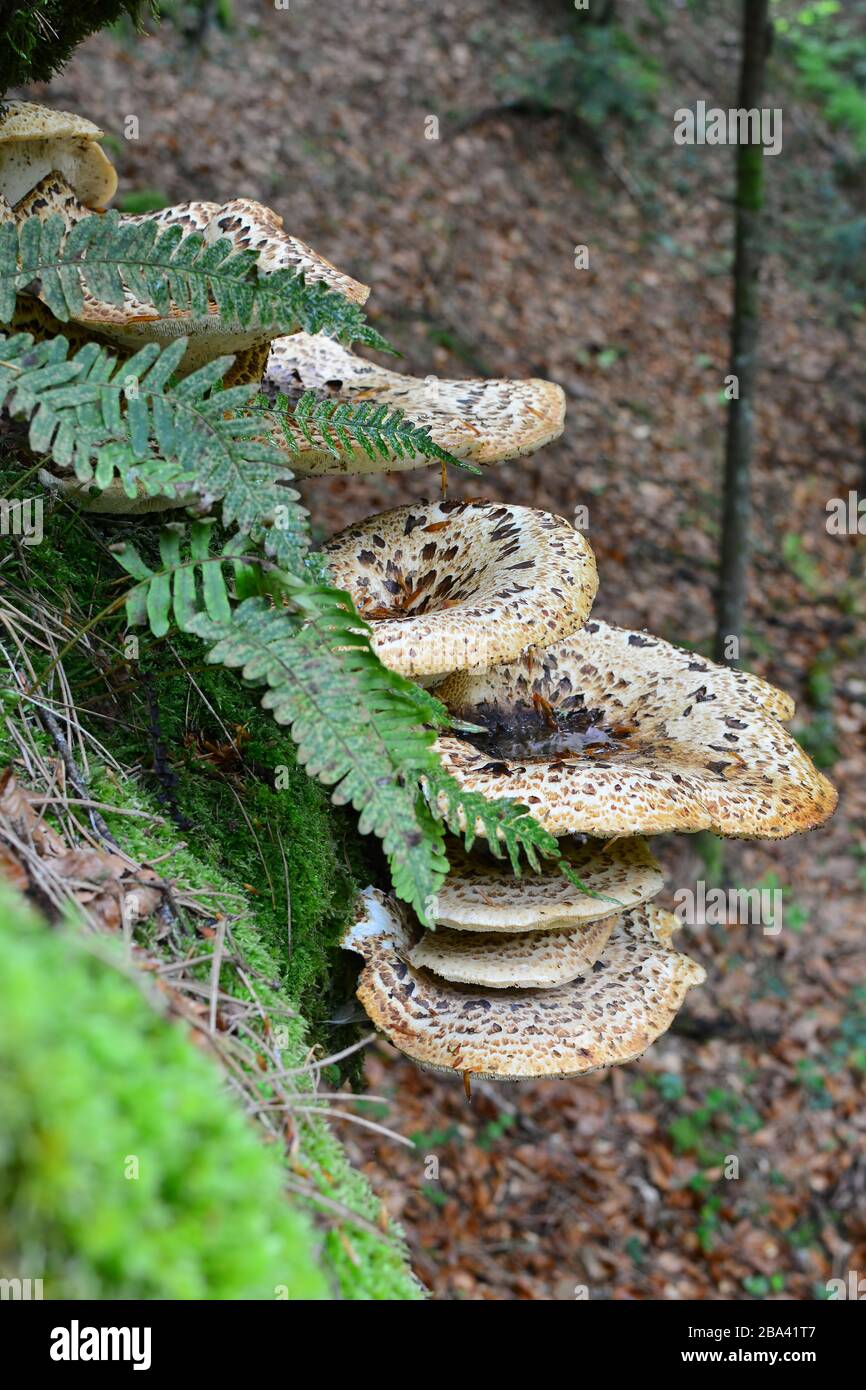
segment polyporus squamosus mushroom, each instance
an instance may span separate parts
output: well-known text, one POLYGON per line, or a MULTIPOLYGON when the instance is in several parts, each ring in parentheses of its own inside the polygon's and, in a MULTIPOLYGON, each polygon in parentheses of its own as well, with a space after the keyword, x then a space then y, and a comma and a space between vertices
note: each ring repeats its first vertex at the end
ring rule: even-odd
POLYGON ((488 990, 441 981, 409 961, 414 934, 397 902, 376 890, 368 889, 360 896, 357 920, 344 936, 343 945, 365 958, 356 993, 373 1022, 400 1050, 423 1067, 499 1079, 572 1076, 635 1060, 670 1026, 689 989, 705 980, 705 972, 697 962, 671 948, 671 937, 679 925, 675 917, 650 905, 633 909, 620 917, 602 953, 586 975, 551 989, 488 990))
POLYGON ((61 174, 79 201, 89 208, 102 208, 112 199, 117 187, 116 172, 99 144, 105 134, 94 124, 81 116, 18 100, 6 102, 6 111, 0 120, 0 193, 10 207, 15 205, 45 177, 53 172, 61 174))
POLYGON ((444 766, 469 790, 519 800, 552 834, 581 833, 598 836, 708 830, 730 837, 778 838, 819 826, 834 811, 837 793, 770 710, 790 716, 790 701, 764 683, 655 638, 593 620, 560 644, 478 675, 459 671, 438 687, 437 694, 457 716, 489 728, 489 735, 440 738, 444 766))
MULTIPOLYGON (((603 952, 618 917, 614 914, 582 925, 521 932, 515 934, 467 932, 441 927, 426 932, 406 954, 413 966, 425 967, 446 980, 495 989, 522 987, 550 988, 573 980, 590 969, 603 952)), ((515 885, 515 900, 520 892, 518 880, 515 885)))
MULTIPOLYGON (((499 379, 452 380, 402 375, 363 359, 324 335, 297 334, 273 340, 263 385, 266 394, 281 393, 292 399, 307 389, 353 405, 365 401, 402 409, 413 424, 429 428, 432 441, 463 461, 484 465, 531 454, 563 433, 565 398, 559 385, 540 379, 513 380, 499 379)), ((387 462, 369 456, 359 444, 337 456, 324 446, 299 438, 299 452, 291 455, 293 470, 299 474, 362 473, 412 469, 430 464, 429 456, 408 454, 387 462)))
POLYGON ((482 849, 467 855, 458 845, 447 848, 451 871, 436 896, 434 912, 435 925, 466 932, 507 933, 578 926, 639 905, 657 896, 665 884, 661 871, 645 840, 637 836, 604 844, 598 841, 581 844, 560 843, 561 862, 571 868, 584 885, 583 890, 569 881, 559 867, 515 877, 507 861, 494 859, 482 849))
POLYGON ((529 508, 493 503, 436 502, 398 508, 367 518, 337 535, 323 548, 335 585, 348 591, 372 629, 374 646, 383 664, 410 678, 439 676, 457 670, 478 669, 514 658, 531 645, 552 642, 578 629, 589 613, 598 584, 594 555, 586 539, 562 518, 529 508))
MULTIPOLYGON (((234 354, 236 360, 225 379, 227 385, 261 380, 274 331, 255 322, 247 326, 226 322, 212 300, 206 315, 193 318, 188 310, 172 306, 165 315, 127 290, 120 306, 102 301, 85 290, 83 310, 68 323, 60 324, 36 295, 19 295, 14 325, 17 331, 32 331, 36 337, 58 332, 77 341, 98 337, 131 353, 152 340, 164 345, 180 335, 190 339, 182 364, 184 374, 219 356, 234 354)), ((162 229, 180 227, 182 240, 197 231, 209 245, 227 236, 236 251, 255 249, 261 271, 266 275, 282 268, 303 272, 308 282, 318 281, 357 304, 365 303, 370 289, 342 272, 299 240, 283 231, 281 217, 250 199, 238 199, 226 204, 190 202, 147 214, 120 216, 121 225, 155 224, 162 229)), ((45 219, 56 212, 69 228, 89 213, 65 177, 53 170, 20 200, 10 213, 18 222, 33 214, 45 219)))

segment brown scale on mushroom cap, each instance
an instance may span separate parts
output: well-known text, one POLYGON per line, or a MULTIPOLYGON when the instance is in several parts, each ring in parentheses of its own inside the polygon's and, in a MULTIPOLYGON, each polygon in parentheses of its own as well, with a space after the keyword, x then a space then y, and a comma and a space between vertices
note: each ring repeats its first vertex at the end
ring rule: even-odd
POLYGON ((552 834, 583 833, 599 836, 707 830, 729 837, 778 838, 818 826, 834 811, 836 791, 773 714, 766 684, 651 636, 592 620, 566 641, 478 675, 457 671, 437 689, 437 694, 457 716, 478 723, 480 711, 499 711, 506 722, 541 699, 564 724, 569 716, 590 716, 605 728, 624 731, 622 739, 584 755, 552 751, 547 757, 494 757, 461 738, 450 736, 438 740, 445 767, 469 790, 520 800, 552 834))
POLYGON ((589 970, 600 956, 619 917, 611 915, 585 924, 555 927, 550 925, 543 930, 524 930, 511 934, 456 931, 439 925, 434 931, 427 931, 407 953, 407 958, 414 966, 426 968, 448 981, 471 984, 493 989, 519 988, 548 988, 569 982, 589 970))
POLYGON ((679 924, 674 916, 647 905, 622 915, 601 956, 583 977, 551 989, 489 990, 446 983, 407 961, 413 934, 398 903, 377 890, 368 889, 360 896, 356 919, 343 938, 343 947, 358 952, 365 960, 356 993, 374 1024, 403 1052, 423 1067, 498 1079, 572 1076, 635 1060, 670 1026, 689 989, 706 978, 699 963, 671 948, 671 937, 679 924))
MULTIPOLYGON (((543 380, 472 379, 456 380, 401 375, 362 358, 325 335, 298 334, 273 340, 262 389, 269 394, 283 393, 290 397, 309 389, 352 404, 366 400, 402 410, 415 425, 428 427, 433 441, 463 461, 488 464, 529 455, 560 436, 564 424, 565 398, 560 386, 543 380)), ((335 457, 314 435, 314 444, 299 437, 299 453, 291 453, 292 469, 299 474, 372 473, 412 469, 430 465, 430 458, 421 454, 388 460, 377 457, 373 459, 358 445, 335 457)))
POLYGON ((102 208, 111 200, 117 188, 117 175, 100 144, 104 133, 88 119, 63 111, 58 111, 30 102, 13 100, 5 103, 5 112, 0 119, 0 194, 9 206, 13 207, 47 175, 56 172, 63 176, 80 202, 89 208, 102 208))
POLYGON ((469 933, 509 933, 555 929, 587 923, 639 905, 655 897, 665 885, 662 873, 645 840, 639 837, 629 837, 605 844, 597 840, 581 845, 560 841, 561 860, 581 879, 587 891, 580 890, 556 867, 536 873, 526 870, 520 878, 515 877, 507 860, 495 860, 483 846, 467 855, 458 842, 447 847, 451 871, 436 896, 432 917, 437 925, 469 933))
POLYGON ((458 670, 481 668, 515 657, 529 646, 551 642, 576 630, 589 614, 598 583, 594 557, 588 542, 563 519, 538 510, 496 503, 433 502, 397 508, 365 519, 332 538, 323 549, 336 587, 347 590, 373 630, 373 644, 383 664, 408 677, 435 676, 458 670))

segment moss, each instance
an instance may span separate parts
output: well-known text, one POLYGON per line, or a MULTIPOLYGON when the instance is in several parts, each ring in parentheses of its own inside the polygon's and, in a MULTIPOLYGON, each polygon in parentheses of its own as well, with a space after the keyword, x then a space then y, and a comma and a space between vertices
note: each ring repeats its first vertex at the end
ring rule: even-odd
POLYGON ((3 47, 0 59, 0 96, 10 88, 36 81, 47 81, 68 59, 75 46, 90 34, 124 16, 137 21, 143 9, 152 10, 152 6, 143 7, 142 0, 77 0, 74 5, 65 0, 39 0, 38 4, 21 4, 14 0, 0 0, 0 27, 3 33, 3 47))
MULTIPOLYGON (((158 711, 159 732, 173 776, 177 810, 195 829, 196 852, 213 866, 229 867, 234 880, 249 886, 257 905, 257 920, 280 964, 288 993, 312 1025, 315 1040, 330 1045, 334 1037, 326 1022, 338 1003, 331 986, 339 961, 339 939, 350 913, 357 886, 351 868, 351 818, 331 807, 325 792, 298 767, 291 738, 258 707, 258 693, 246 689, 236 674, 214 667, 200 669, 201 650, 192 640, 174 639, 170 648, 156 644, 145 651, 142 663, 150 677, 151 709, 158 711), (243 739, 244 772, 232 759, 223 726, 243 739), (222 769, 212 764, 211 747, 225 748, 231 763, 222 769), (193 668, 200 695, 191 687, 187 669, 193 668)), ((141 759, 141 741, 121 732, 109 738, 108 746, 123 762, 141 759)))
MULTIPOLYGON (((291 737, 259 705, 261 692, 247 688, 236 673, 204 664, 202 644, 177 634, 162 642, 139 632, 140 659, 122 663, 109 676, 94 675, 93 654, 81 646, 65 653, 64 665, 77 706, 98 714, 94 725, 107 750, 123 764, 142 767, 144 782, 160 796, 160 813, 177 814, 190 826, 198 858, 205 864, 229 872, 255 896, 257 922, 277 960, 287 992, 309 1023, 312 1041, 332 1050, 352 1040, 350 1030, 337 1031, 329 1021, 348 993, 345 961, 338 944, 360 881, 369 881, 370 870, 350 812, 331 806, 327 792, 298 766, 291 737), (228 748, 226 731, 243 739, 243 761, 214 762, 213 748, 228 748), (161 780, 153 773, 157 742, 165 750, 161 780)), ((21 552, 4 572, 25 587, 45 592, 74 611, 98 615, 117 600, 119 568, 107 549, 116 532, 129 536, 128 523, 82 529, 82 520, 71 508, 59 508, 47 518, 43 543, 21 552)), ((97 623, 93 635, 122 645, 126 620, 119 610, 97 623)), ((135 541, 145 554, 154 547, 158 526, 138 527, 135 541)), ((0 495, 10 496, 19 470, 0 466, 0 495)))
MULTIPOLYGON (((127 853, 140 862, 158 858, 164 877, 212 892, 214 909, 232 912, 232 931, 245 957, 270 987, 257 982, 257 994, 267 1010, 289 1002, 300 1008, 281 1045, 286 1068, 301 1066, 314 1043, 330 1053, 355 1038, 356 1029, 334 1027, 328 1020, 351 993, 346 977, 348 958, 336 946, 359 880, 369 876, 351 814, 330 806, 326 793, 297 767, 290 738, 258 706, 258 697, 232 673, 203 665, 196 642, 175 636, 163 644, 141 636, 141 661, 111 673, 99 670, 105 651, 72 647, 64 656, 64 667, 82 718, 122 765, 150 766, 153 749, 148 727, 152 701, 158 708, 160 731, 175 783, 171 796, 190 824, 183 832, 172 823, 163 785, 151 775, 119 775, 105 763, 92 764, 91 789, 96 799, 119 809, 143 812, 162 821, 105 813, 109 827, 127 853), (215 769, 204 741, 226 743, 220 720, 233 732, 243 727, 245 774, 233 764, 215 769), (292 904, 292 943, 289 951, 282 847, 285 854, 292 904), (275 786, 274 768, 285 768, 285 786, 275 786), (257 849, 245 816, 254 824, 261 851, 257 849)), ((382 1206, 323 1118, 307 1115, 300 1130, 297 1162, 327 1203, 338 1203, 346 1212, 323 1237, 323 1259, 343 1297, 351 1299, 414 1299, 424 1295, 410 1271, 400 1230, 392 1224, 381 1227, 382 1206)), ((118 571, 104 544, 112 535, 62 510, 51 515, 43 543, 7 560, 6 579, 50 596, 56 605, 95 616, 115 599, 118 571)), ((117 614, 96 624, 92 635, 120 642, 125 625, 117 614)), ((17 755, 17 749, 0 720, 0 765, 17 755)), ((224 972, 220 987, 242 996, 237 980, 224 972)), ((0 469, 0 493, 11 495, 11 478, 5 483, 0 469)), ((48 755, 57 752, 40 734, 35 735, 48 755)), ((360 1069, 362 1053, 351 1058, 353 1069, 360 1069)), ((14 715, 17 699, 13 696, 5 711, 14 715)), ((159 952, 155 931, 148 945, 159 952)))
POLYGON ((307 1219, 284 1200, 282 1167, 227 1096, 217 1067, 187 1042, 182 1030, 149 1008, 137 987, 113 965, 86 949, 78 935, 43 928, 13 891, 0 883, 0 928, 4 965, 0 981, 0 1105, 4 1118, 4 1138, 0 1156, 0 1244, 6 1276, 44 1279, 46 1296, 54 1298, 275 1298, 278 1289, 292 1298, 327 1298, 328 1286, 317 1262, 319 1241, 307 1219))

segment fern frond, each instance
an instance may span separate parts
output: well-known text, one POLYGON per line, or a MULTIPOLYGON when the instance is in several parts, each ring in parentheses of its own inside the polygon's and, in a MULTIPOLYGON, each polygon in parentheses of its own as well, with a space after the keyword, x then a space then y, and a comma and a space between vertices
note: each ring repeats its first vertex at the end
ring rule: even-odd
POLYGON ((556 838, 535 821, 526 806, 508 799, 487 800, 483 795, 465 790, 456 779, 440 766, 425 775, 423 785, 432 814, 445 822, 451 832, 463 838, 468 852, 479 834, 483 833, 491 852, 500 859, 507 852, 514 874, 520 874, 522 851, 533 870, 540 871, 540 856, 557 858, 560 852, 556 838))
POLYGON ((420 721, 414 686, 381 665, 370 644, 368 632, 347 594, 325 586, 306 586, 292 581, 288 589, 302 626, 284 609, 271 607, 264 599, 249 598, 233 611, 231 623, 219 624, 201 613, 190 625, 211 647, 207 660, 240 669, 247 680, 269 686, 262 702, 280 724, 289 726, 307 772, 332 788, 335 804, 351 804, 360 815, 359 832, 378 836, 388 859, 395 892, 427 923, 426 911, 447 872, 442 824, 431 814, 419 789, 420 778, 438 764, 432 745, 435 734, 420 721))
POLYGON ((431 440, 429 426, 418 426, 406 417, 405 410, 365 400, 353 403, 318 398, 313 390, 304 391, 295 406, 284 396, 279 394, 272 405, 260 396, 253 405, 271 418, 280 426, 289 451, 299 454, 302 437, 311 445, 325 448, 337 458, 358 444, 373 462, 379 457, 388 461, 420 455, 480 476, 483 470, 474 464, 458 458, 431 440))
POLYGON ((300 571, 308 544, 307 514, 289 483, 293 476, 280 449, 260 439, 261 421, 243 410, 257 390, 254 384, 217 389, 232 359, 219 357, 177 383, 172 380, 187 343, 182 338, 163 349, 151 343, 123 363, 97 343, 87 343, 70 356, 68 343, 61 337, 34 344, 29 334, 0 338, 0 403, 13 417, 29 420, 29 443, 34 452, 50 456, 61 469, 73 469, 79 481, 105 489, 117 473, 128 496, 135 497, 139 484, 150 497, 161 493, 198 497, 205 507, 220 501, 223 523, 252 536, 282 568, 300 571))
POLYGON ((356 341, 384 351, 394 351, 384 338, 368 324, 362 310, 342 295, 287 268, 264 275, 258 272, 258 256, 254 250, 236 251, 228 237, 207 245, 199 232, 183 236, 179 225, 161 229, 155 221, 123 222, 116 210, 85 217, 69 228, 58 213, 43 219, 36 215, 0 225, 0 322, 11 323, 17 294, 34 291, 61 323, 84 314, 86 291, 99 300, 117 307, 123 305, 125 290, 166 316, 173 305, 195 319, 207 319, 213 301, 224 323, 239 326, 261 325, 285 334, 300 327, 311 333, 324 333, 348 344, 356 341))
POLYGON ((471 844, 481 825, 493 853, 506 852, 518 873, 521 853, 536 870, 542 856, 559 857, 556 841, 519 805, 466 792, 443 770, 434 746, 437 728, 450 727, 448 711, 435 697, 384 667, 372 649, 369 630, 348 595, 324 583, 321 557, 309 553, 303 510, 285 484, 291 477, 282 452, 261 442, 261 416, 248 409, 254 385, 217 389, 231 358, 214 361, 176 384, 172 379, 186 344, 180 339, 165 350, 150 344, 124 363, 93 342, 72 353, 61 336, 38 344, 23 334, 0 339, 0 408, 29 422, 30 447, 104 490, 118 472, 127 493, 167 491, 198 498, 204 508, 221 500, 223 522, 235 532, 217 556, 210 553, 212 522, 193 522, 186 553, 184 525, 164 526, 160 540, 161 569, 153 570, 130 544, 118 549, 118 560, 136 582, 127 604, 131 622, 147 621, 158 636, 172 621, 211 644, 208 660, 241 669, 247 679, 269 687, 262 701, 279 723, 289 725, 307 771, 332 788, 336 803, 349 803, 359 812, 361 833, 374 833, 383 841, 396 894, 411 904, 424 924, 449 867, 444 850, 446 826, 471 844), (233 609, 223 571, 226 561, 233 565, 239 605, 233 609), (249 541, 277 558, 279 569, 245 554, 249 541), (271 584, 278 601, 262 596, 271 584))
POLYGON ((481 831, 492 854, 504 859, 503 848, 507 854, 515 876, 521 876, 521 851, 533 870, 539 872, 543 867, 538 856, 556 860, 559 871, 585 895, 622 907, 617 899, 590 889, 563 857, 557 839, 535 820, 526 806, 505 798, 489 800, 479 793, 467 792, 454 777, 440 766, 424 777, 422 784, 434 817, 441 818, 452 832, 464 840, 468 852, 481 831))
POLYGON ((148 624, 154 635, 160 637, 168 633, 172 617, 181 631, 189 632, 194 618, 202 611, 217 623, 230 623, 231 607, 223 566, 244 552, 244 537, 232 535, 217 555, 210 554, 214 519, 194 521, 189 528, 178 522, 168 523, 161 528, 159 540, 161 567, 157 572, 151 569, 131 542, 125 541, 110 548, 124 570, 138 581, 126 598, 127 620, 130 626, 148 624))

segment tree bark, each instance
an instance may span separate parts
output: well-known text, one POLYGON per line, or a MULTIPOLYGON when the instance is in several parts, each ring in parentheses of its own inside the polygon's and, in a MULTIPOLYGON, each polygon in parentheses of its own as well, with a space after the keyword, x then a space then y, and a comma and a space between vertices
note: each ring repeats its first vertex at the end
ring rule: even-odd
MULTIPOLYGON (((759 320, 759 279, 763 248, 763 147, 758 143, 737 146, 734 296, 731 336, 730 372, 738 381, 738 396, 729 402, 724 473, 723 509, 714 651, 715 659, 734 665, 738 660, 746 606, 751 500, 751 477, 759 320)), ((741 110, 760 109, 770 40, 769 0, 743 0, 743 35, 738 103, 741 110)))

